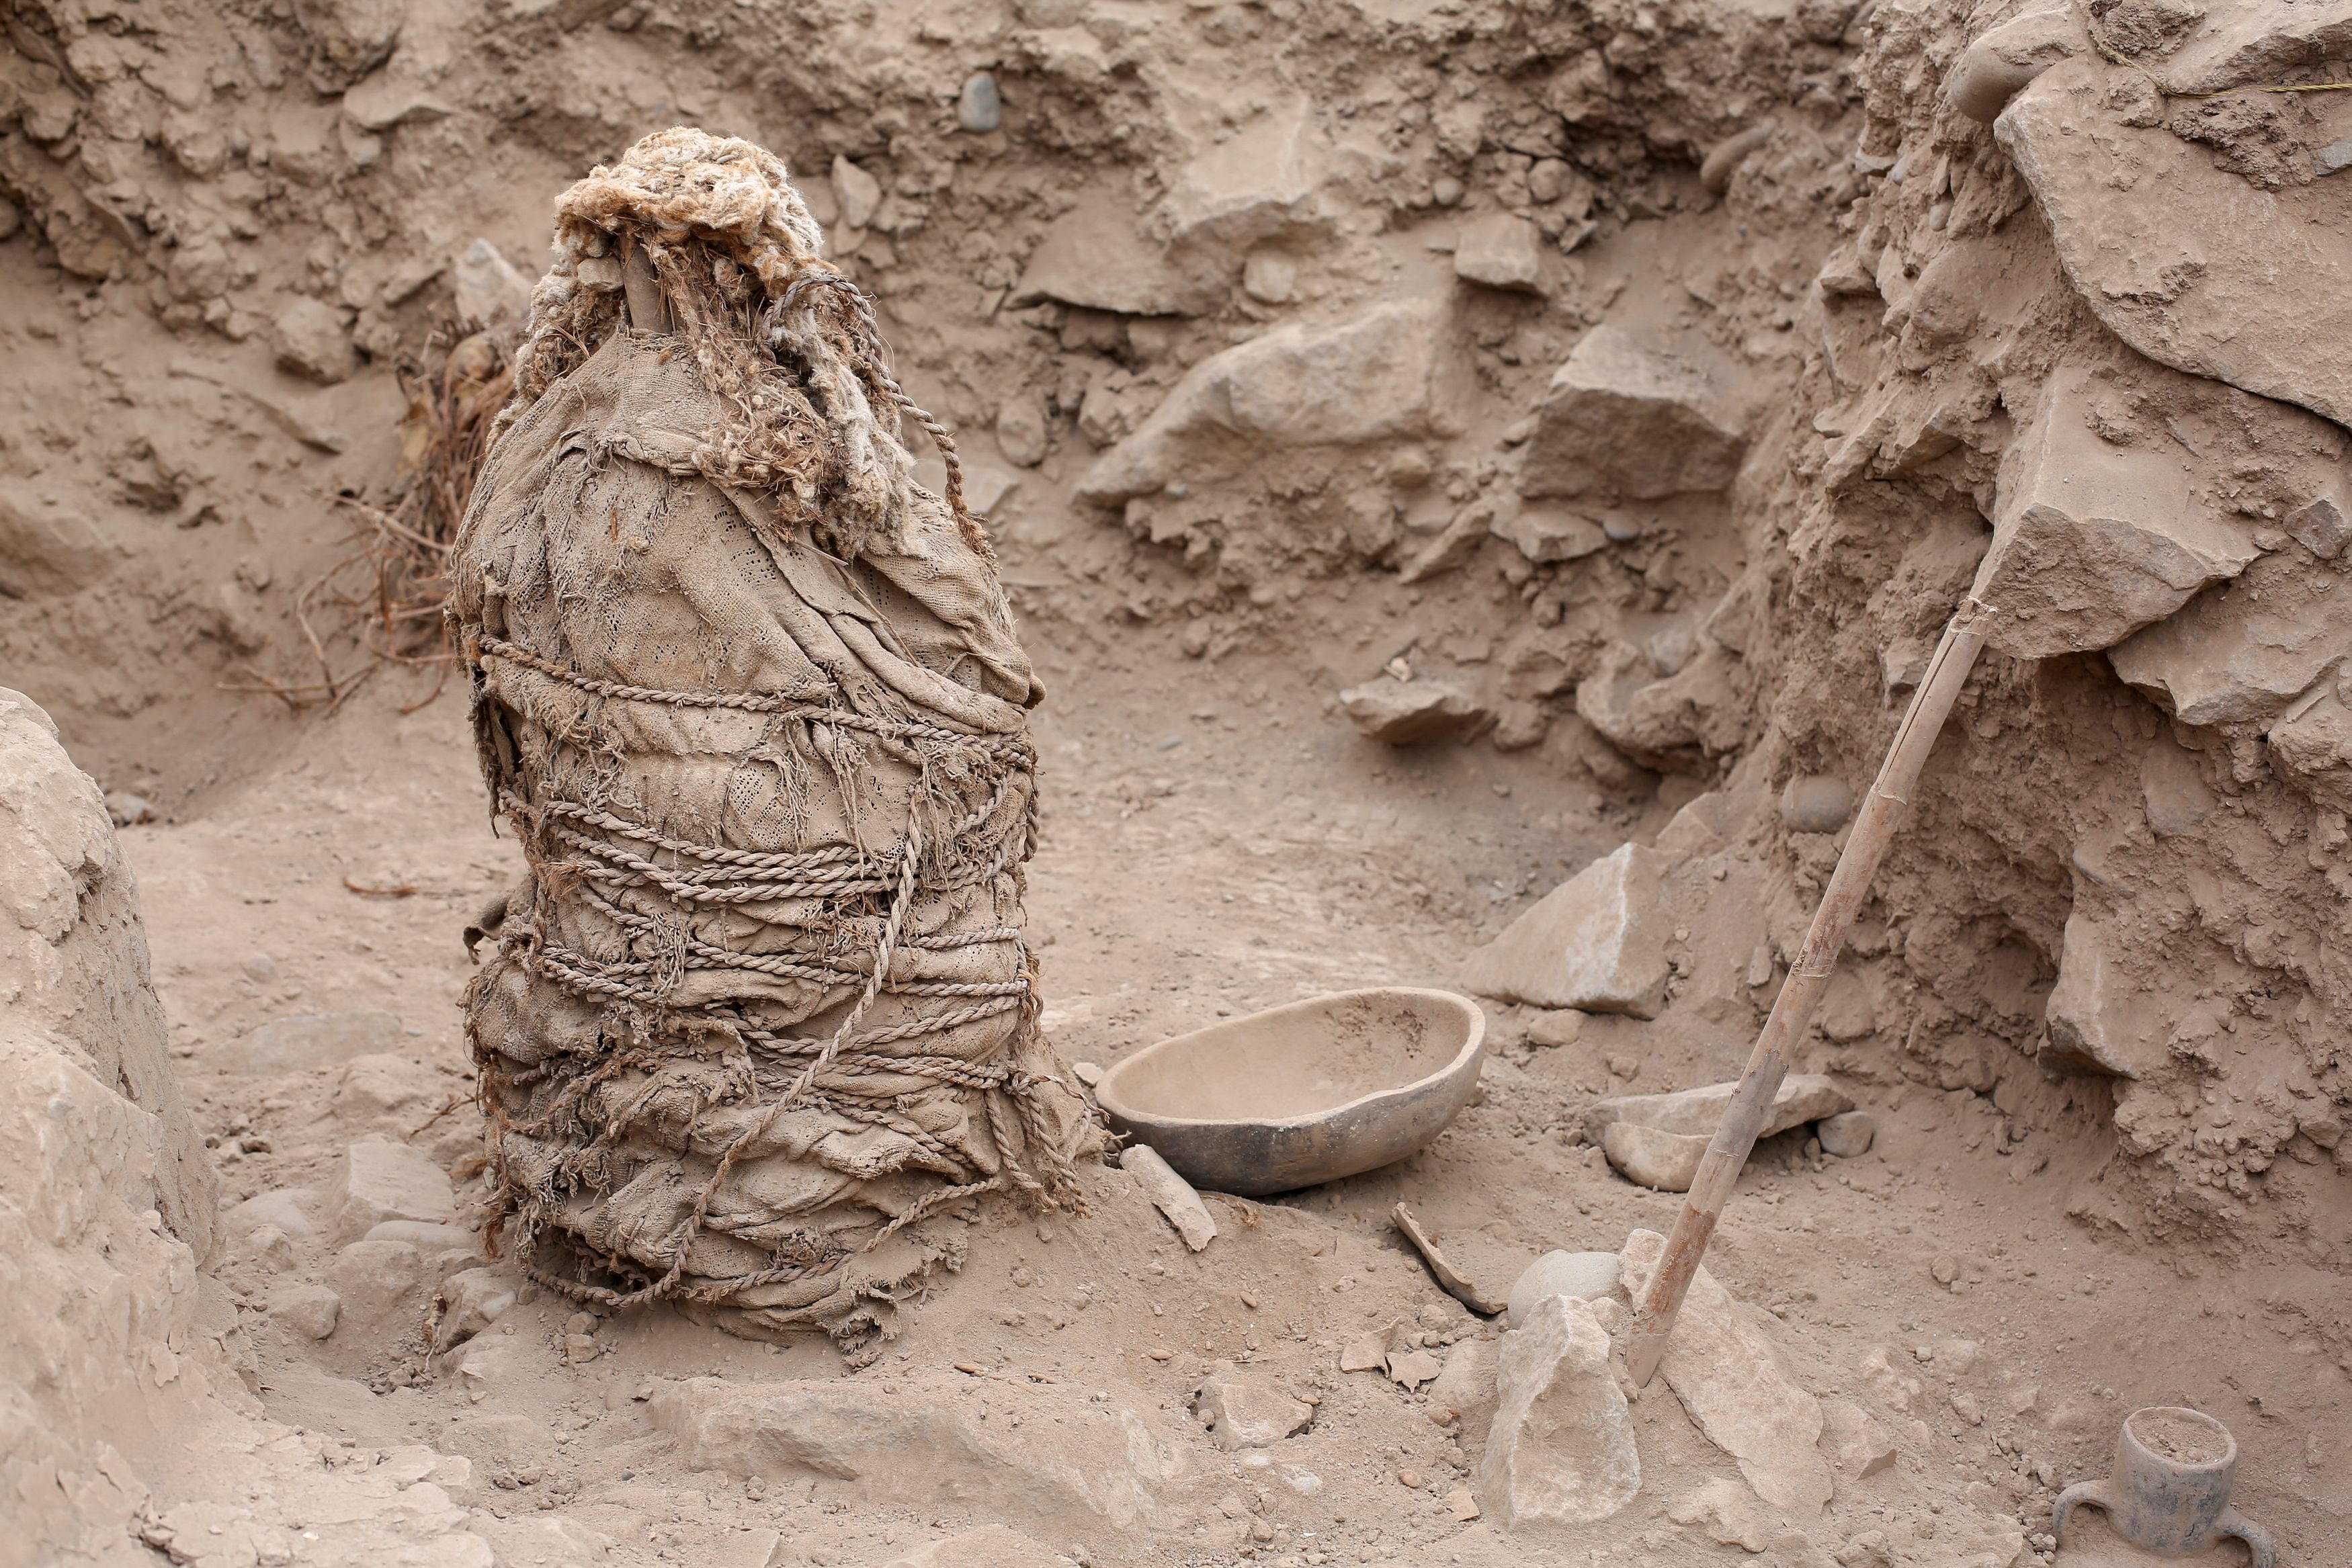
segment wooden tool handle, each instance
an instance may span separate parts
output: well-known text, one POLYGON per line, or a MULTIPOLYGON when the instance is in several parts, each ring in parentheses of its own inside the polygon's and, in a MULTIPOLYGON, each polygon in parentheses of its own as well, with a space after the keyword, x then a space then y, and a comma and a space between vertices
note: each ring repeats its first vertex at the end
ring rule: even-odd
POLYGON ((1654 1375, 1678 1312, 1726 1203, 1764 1123, 1870 887, 1904 806, 1983 643, 1978 627, 1986 611, 1971 598, 1947 628, 1853 828, 1807 935, 1702 1161, 1662 1258, 1639 1300, 1627 1353, 1627 1369, 1638 1385, 1646 1385, 1654 1375))

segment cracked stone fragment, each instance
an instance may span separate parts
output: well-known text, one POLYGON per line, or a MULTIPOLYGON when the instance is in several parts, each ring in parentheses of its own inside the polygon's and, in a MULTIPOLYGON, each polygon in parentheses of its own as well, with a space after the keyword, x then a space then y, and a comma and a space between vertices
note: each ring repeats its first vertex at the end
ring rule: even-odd
POLYGON ((1611 1337, 1589 1302, 1556 1294, 1538 1302, 1522 1326, 1502 1336, 1496 1354, 1498 1403, 1478 1472, 1477 1499, 1486 1513, 1508 1531, 1534 1525, 1589 1523, 1612 1516, 1631 1501, 1641 1485, 1641 1469, 1628 1404, 1610 1365, 1611 1337))

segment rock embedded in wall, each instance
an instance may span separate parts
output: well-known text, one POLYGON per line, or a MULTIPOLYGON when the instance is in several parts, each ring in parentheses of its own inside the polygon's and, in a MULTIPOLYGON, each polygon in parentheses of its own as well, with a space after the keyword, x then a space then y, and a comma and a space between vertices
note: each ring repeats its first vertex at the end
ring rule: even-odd
POLYGON ((2105 440, 2086 416, 2094 402, 2091 373, 2071 365, 2052 373, 2034 421, 2004 458, 1993 541, 1981 562, 1972 594, 1994 612, 1986 634, 1992 646, 2019 658, 2110 648, 2143 626, 2169 616, 2208 583, 2237 575, 2260 553, 2246 527, 2218 510, 2200 491, 2200 471, 2191 453, 2143 441, 2122 446, 2105 440))
POLYGON ((1998 137, 2025 178, 2046 221, 2066 276, 2101 320, 2128 345, 2159 362, 2311 409, 2340 423, 2352 423, 2352 362, 2336 346, 2352 340, 2352 252, 2341 193, 2325 182, 2265 186, 2217 165, 2215 155, 2148 117, 2113 107, 2132 100, 2135 73, 2093 57, 2076 57, 2050 68, 2017 95, 1996 124, 1998 137))
POLYGON ((2200 726, 2248 725, 2266 727, 2352 654, 2352 585, 2336 570, 2303 570, 2296 562, 2264 560, 2235 582, 2211 588, 2174 614, 2108 651, 2116 674, 2185 723, 2200 726))

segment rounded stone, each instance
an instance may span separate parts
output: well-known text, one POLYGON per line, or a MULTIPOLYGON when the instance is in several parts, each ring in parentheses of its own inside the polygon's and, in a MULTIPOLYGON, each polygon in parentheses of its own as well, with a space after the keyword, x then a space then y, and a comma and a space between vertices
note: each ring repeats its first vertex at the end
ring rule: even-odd
POLYGON ((957 118, 960 128, 967 132, 983 134, 997 131, 1003 124, 1003 108, 1000 91, 991 72, 976 72, 966 79, 960 92, 957 108, 957 118))
POLYGON ((1874 1145, 1875 1128, 1874 1118, 1865 1111, 1849 1111, 1824 1119, 1817 1124, 1816 1134, 1824 1153, 1843 1158, 1856 1157, 1867 1152, 1874 1145))
POLYGON ((1779 809, 1784 824, 1792 831, 1832 834, 1846 824, 1853 806, 1853 791, 1843 780, 1825 775, 1800 775, 1790 779, 1782 793, 1779 809))
POLYGON ((1505 1322, 1516 1329, 1538 1301, 1556 1294, 1591 1301, 1612 1296, 1619 1285, 1620 1256, 1613 1252, 1554 1250, 1544 1254, 1524 1270, 1509 1290, 1505 1322))

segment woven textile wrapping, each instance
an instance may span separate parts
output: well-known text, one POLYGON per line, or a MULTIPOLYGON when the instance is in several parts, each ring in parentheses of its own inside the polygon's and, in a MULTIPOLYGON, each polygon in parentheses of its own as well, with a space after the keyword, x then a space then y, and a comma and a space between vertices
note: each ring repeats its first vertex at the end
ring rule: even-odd
POLYGON ((1022 936, 1023 865, 1033 845, 1034 756, 1025 716, 1040 695, 980 528, 961 508, 950 443, 898 389, 864 298, 818 258, 818 235, 774 158, 748 144, 679 130, 651 137, 558 204, 558 262, 536 292, 531 327, 458 544, 451 612, 472 674, 476 733, 495 807, 526 851, 527 877, 480 925, 497 942, 465 998, 507 1232, 543 1284, 605 1306, 667 1298, 754 1336, 823 1327, 851 1345, 869 1343, 929 1270, 958 1257, 940 1211, 989 1190, 1047 1207, 1070 1199, 1072 1154, 1089 1131, 1038 1030, 1034 967, 1022 936), (903 411, 937 433, 950 465, 945 498, 918 486, 897 429, 903 411), (632 326, 622 276, 633 249, 659 289, 659 326, 632 326))

